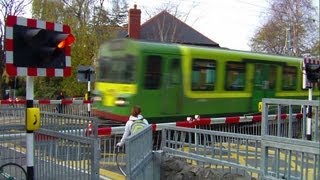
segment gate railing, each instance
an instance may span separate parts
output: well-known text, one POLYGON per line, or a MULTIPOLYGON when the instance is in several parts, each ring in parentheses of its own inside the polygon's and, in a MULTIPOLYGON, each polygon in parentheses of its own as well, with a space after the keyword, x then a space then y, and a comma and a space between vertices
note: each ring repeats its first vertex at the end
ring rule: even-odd
POLYGON ((211 168, 215 170, 217 176, 221 177, 225 174, 234 173, 244 176, 249 177, 259 178, 260 168, 260 161, 261 151, 260 147, 261 143, 261 137, 259 136, 250 135, 225 132, 206 130, 175 127, 166 127, 162 132, 162 139, 161 148, 166 155, 182 158, 187 161, 190 165, 194 165, 202 167, 211 168))
POLYGON ((73 179, 94 180, 99 179, 99 164, 100 156, 99 139, 95 138, 79 136, 55 131, 46 129, 40 129, 35 132, 35 146, 34 150, 35 168, 35 179, 73 179))
POLYGON ((159 172, 154 172, 153 161, 153 156, 152 147, 153 143, 152 138, 152 127, 150 124, 149 126, 138 133, 131 136, 125 141, 126 153, 126 179, 130 180, 131 179, 135 179, 144 180, 155 179, 152 177, 156 174, 159 174, 159 172))
POLYGON ((269 105, 277 106, 278 112, 277 125, 275 128, 275 133, 271 133, 269 123, 271 122, 263 120, 261 136, 262 138, 261 145, 262 153, 261 172, 263 179, 308 179, 319 180, 320 174, 320 152, 319 129, 319 111, 320 101, 277 99, 263 99, 263 119, 267 119, 269 112, 269 105), (302 107, 303 114, 302 117, 302 127, 299 129, 293 129, 292 109, 297 107, 302 107), (289 106, 289 124, 288 128, 282 128, 280 116, 282 106, 289 106), (307 119, 312 118, 312 133, 312 139, 307 141, 307 119), (314 110, 313 117, 308 117, 306 111, 307 107, 313 107, 314 110), (300 136, 297 137, 292 135, 292 131, 300 131, 300 136))
POLYGON ((192 166, 196 165, 201 167, 214 169, 218 176, 221 177, 226 173, 237 174, 247 177, 252 177, 260 179, 304 179, 319 180, 320 174, 320 162, 319 121, 319 111, 320 101, 314 101, 294 100, 282 99, 263 99, 263 115, 262 119, 261 136, 233 133, 227 132, 211 131, 201 129, 173 127, 165 127, 162 131, 162 139, 161 148, 165 154, 173 157, 177 157, 188 162, 192 166), (311 140, 307 140, 307 119, 306 106, 312 106, 314 110, 312 121, 312 125, 313 131, 311 140), (297 117, 293 114, 293 109, 302 108, 303 111, 300 118, 302 122, 300 126, 294 126, 297 117), (288 119, 288 123, 283 123, 282 106, 287 106, 289 110, 288 119), (276 106, 277 112, 276 113, 277 117, 273 121, 268 120, 271 110, 273 114, 275 109, 269 110, 271 106, 276 106))
MULTIPOLYGON (((170 155, 178 154, 179 157, 184 157, 190 160, 191 164, 198 165, 206 165, 217 168, 223 172, 229 171, 239 173, 246 176, 257 177, 276 178, 289 177, 293 179, 304 177, 317 180, 319 173, 319 139, 319 118, 319 101, 272 100, 264 102, 263 107, 276 106, 278 110, 283 109, 282 106, 288 107, 289 113, 285 117, 278 111, 276 117, 270 120, 271 113, 267 112, 270 109, 264 109, 261 126, 257 130, 263 129, 265 135, 261 137, 243 134, 220 132, 211 130, 214 134, 209 135, 206 130, 196 128, 203 128, 214 129, 218 124, 213 124, 209 126, 198 125, 194 128, 188 128, 179 132, 179 127, 165 127, 165 125, 153 125, 153 130, 160 128, 166 129, 163 132, 155 132, 163 137, 157 139, 164 139, 164 132, 172 134, 166 138, 182 138, 191 140, 188 142, 176 139, 168 139, 166 140, 170 146, 163 146, 170 155), (313 128, 312 141, 306 140, 306 122, 307 118, 306 109, 309 105, 314 107, 313 128), (295 109, 300 106, 304 113, 297 115, 293 114, 291 109, 295 109), (281 166, 284 162, 292 165, 281 166), (261 141, 264 141, 265 146, 261 146, 261 141), (171 128, 178 128, 178 130, 171 128)), ((42 144, 36 152, 41 154, 62 151, 71 152, 66 159, 72 157, 69 163, 73 163, 73 157, 77 156, 79 157, 87 152, 81 152, 79 147, 84 147, 87 151, 91 145, 86 133, 89 128, 90 123, 93 127, 93 138, 98 136, 97 124, 94 118, 73 115, 45 112, 41 112, 42 118, 42 126, 47 129, 38 131, 36 142, 42 144), (80 154, 74 156, 73 153, 79 150, 80 154), (53 145, 49 142, 56 142, 58 145, 53 145), (49 141, 47 145, 43 142, 49 141), (66 136, 64 141, 62 136, 66 136)), ((25 108, 16 107, 12 108, 8 106, 4 110, 0 110, 1 113, 0 118, 3 125, 0 129, 0 149, 0 163, 6 163, 9 157, 15 162, 24 166, 25 160, 24 148, 25 142, 25 108), (13 150, 13 154, 9 149, 13 150)), ((115 145, 121 137, 124 127, 111 127, 105 129, 109 134, 101 138, 101 145, 98 145, 92 150, 97 152, 97 148, 102 148, 100 166, 115 163, 114 158, 110 159, 106 157, 113 155, 115 145)), ((57 156, 55 165, 70 166, 63 164, 68 162, 59 160, 60 156, 57 156)), ((251 133, 252 125, 247 125, 242 133, 251 133)), ((91 160, 83 164, 79 162, 80 166, 91 165, 91 160)), ((95 170, 85 170, 81 169, 82 172, 95 172, 95 170)), ((236 126, 241 124, 232 124, 231 132, 236 126)), ((136 177, 135 171, 130 171, 134 174, 128 177, 136 177)), ((128 163, 125 157, 121 163, 128 163)), ((47 165, 40 157, 43 166, 47 165)), ((178 122, 173 124, 177 126, 178 122)), ((47 161, 53 160, 49 158, 47 161)))
POLYGON ((21 173, 21 168, 25 169, 26 155, 24 152, 25 150, 25 108, 0 107, 0 165, 2 168, 0 171, 0 179, 12 177, 18 179, 26 179, 25 174, 21 173))
MULTIPOLYGON (((74 115, 69 115, 58 113, 41 112, 41 129, 34 131, 34 171, 35 179, 93 179, 99 179, 100 147, 100 139, 90 136, 85 135, 88 124, 94 125, 94 118, 74 115)), ((26 138, 25 115, 26 111, 25 107, 10 106, 0 107, 0 167, 7 165, 1 169, 3 173, 0 172, 0 179, 3 177, 12 177, 18 179, 24 179, 21 169, 26 170, 26 156, 27 152, 26 147, 26 138), (10 173, 6 172, 10 166, 10 173)))

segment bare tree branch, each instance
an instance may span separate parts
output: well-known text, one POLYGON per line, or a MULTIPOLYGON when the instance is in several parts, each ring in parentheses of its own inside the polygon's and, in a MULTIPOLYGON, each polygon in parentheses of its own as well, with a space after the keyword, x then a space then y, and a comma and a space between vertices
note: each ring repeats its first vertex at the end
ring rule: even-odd
MULTIPOLYGON (((4 50, 5 44, 4 45, 5 33, 5 22, 7 18, 8 15, 12 15, 17 16, 22 15, 25 13, 27 6, 31 4, 32 0, 1 0, 0 3, 0 11, 1 15, 0 20, 0 71, 1 79, 5 79, 8 81, 9 77, 4 77, 5 52, 4 50)), ((2 80, 0 83, 0 98, 2 97, 3 93, 3 87, 2 83, 5 82, 2 80)))
MULTIPOLYGON (((160 5, 162 6, 156 8, 152 10, 150 10, 147 8, 143 7, 144 10, 145 8, 145 12, 149 18, 150 19, 157 14, 158 14, 163 11, 170 13, 170 14, 183 22, 187 21, 193 9, 199 5, 200 4, 193 1, 191 7, 193 8, 188 9, 187 12, 182 11, 183 2, 182 0, 178 1, 170 0, 167 2, 160 5)), ((166 21, 167 16, 163 16, 163 19, 158 21, 157 24, 157 28, 153 30, 155 31, 153 32, 148 32, 153 35, 151 36, 158 37, 159 37, 160 41, 163 42, 177 42, 178 31, 178 27, 180 22, 176 21, 171 21, 171 23, 169 24, 164 24, 166 21)))
POLYGON ((257 51, 262 51, 266 50, 266 52, 279 54, 289 52, 287 43, 291 43, 290 44, 293 50, 293 55, 298 56, 304 53, 309 52, 316 46, 317 42, 317 34, 319 34, 319 26, 315 23, 310 20, 317 16, 315 9, 312 5, 311 1, 301 0, 271 0, 268 20, 254 36, 251 40, 251 45, 252 50, 257 51), (262 42, 267 42, 269 43, 258 44, 262 42), (263 44, 267 47, 262 49, 263 44), (291 29, 291 31, 286 32, 287 29, 291 29), (289 40, 289 32, 291 38, 289 40))

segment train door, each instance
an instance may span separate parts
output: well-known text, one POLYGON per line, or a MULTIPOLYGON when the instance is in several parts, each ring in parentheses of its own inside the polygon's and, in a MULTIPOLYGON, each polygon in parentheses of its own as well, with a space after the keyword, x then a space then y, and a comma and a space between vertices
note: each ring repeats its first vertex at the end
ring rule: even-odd
POLYGON ((143 64, 142 81, 141 88, 139 91, 139 97, 137 100, 140 105, 142 105, 143 109, 143 114, 147 117, 157 117, 159 114, 161 110, 160 105, 160 103, 162 99, 162 95, 161 91, 162 87, 163 70, 165 60, 163 56, 161 54, 147 53, 143 55, 143 64))
POLYGON ((182 85, 181 76, 181 68, 180 64, 181 60, 178 58, 171 56, 166 56, 166 60, 165 65, 162 90, 162 100, 161 98, 162 104, 162 113, 165 114, 175 114, 179 112, 182 106, 182 102, 181 101, 182 97, 181 90, 182 85))
POLYGON ((145 59, 143 77, 142 84, 140 91, 139 104, 143 105, 144 109, 144 115, 152 116, 165 115, 175 114, 179 112, 181 108, 181 100, 182 96, 180 92, 182 87, 181 74, 180 59, 175 56, 163 54, 145 53, 142 58, 145 59))
POLYGON ((259 111, 258 110, 258 105, 262 100, 262 98, 272 98, 275 96, 275 92, 276 74, 276 67, 275 65, 267 64, 254 64, 254 68, 252 98, 252 110, 255 112, 259 111))

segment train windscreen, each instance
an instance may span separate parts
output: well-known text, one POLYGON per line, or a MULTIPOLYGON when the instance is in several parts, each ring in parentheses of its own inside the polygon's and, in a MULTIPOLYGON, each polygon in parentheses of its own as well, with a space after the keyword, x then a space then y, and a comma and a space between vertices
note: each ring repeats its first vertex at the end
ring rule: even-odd
POLYGON ((98 61, 98 75, 97 77, 100 82, 121 83, 133 83, 134 79, 135 65, 135 58, 132 56, 125 56, 125 57, 118 58, 120 57, 115 58, 105 57, 100 57, 98 61))

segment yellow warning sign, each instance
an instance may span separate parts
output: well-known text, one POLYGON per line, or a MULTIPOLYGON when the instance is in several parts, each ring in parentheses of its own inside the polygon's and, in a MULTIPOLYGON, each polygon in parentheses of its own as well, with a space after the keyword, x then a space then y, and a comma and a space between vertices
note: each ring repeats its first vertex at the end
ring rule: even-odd
POLYGON ((261 112, 262 112, 262 102, 259 102, 258 105, 258 111, 261 112))
POLYGON ((36 130, 40 128, 40 112, 39 108, 27 108, 27 114, 26 127, 28 131, 32 131, 36 130))

